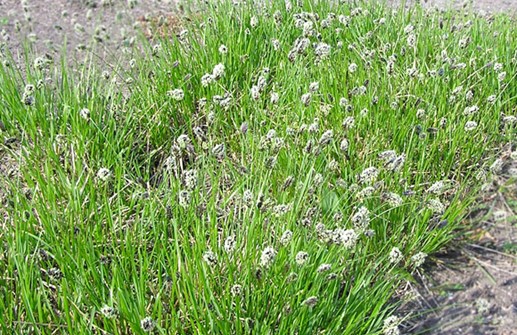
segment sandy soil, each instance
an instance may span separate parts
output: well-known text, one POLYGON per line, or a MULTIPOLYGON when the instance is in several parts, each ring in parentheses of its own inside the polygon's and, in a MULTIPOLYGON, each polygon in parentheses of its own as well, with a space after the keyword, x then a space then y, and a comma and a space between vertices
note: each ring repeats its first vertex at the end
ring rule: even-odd
POLYGON ((408 312, 418 317, 409 321, 404 333, 408 334, 479 335, 517 335, 517 217, 515 212, 517 199, 517 187, 515 183, 503 192, 501 190, 502 183, 495 181, 483 196, 484 204, 472 215, 479 228, 474 231, 473 239, 459 248, 454 246, 448 251, 435 258, 436 263, 424 274, 417 276, 419 284, 411 287, 411 291, 416 295, 416 299, 400 311, 404 314, 408 312))
POLYGON ((515 13, 517 10, 517 0, 406 0, 406 4, 411 5, 419 2, 425 6, 441 8, 449 8, 462 9, 491 12, 500 12, 515 13))
POLYGON ((136 38, 141 21, 146 17, 158 17, 176 11, 179 7, 174 0, 138 0, 134 7, 129 5, 129 1, 121 0, 0 0, 0 45, 3 38, 16 59, 22 58, 24 47, 29 46, 33 51, 35 57, 47 54, 55 59, 61 54, 64 44, 70 58, 81 60, 88 49, 93 50, 97 55, 99 60, 111 60, 119 58, 129 51, 129 47, 136 38), (34 41, 27 45, 23 42, 34 41))

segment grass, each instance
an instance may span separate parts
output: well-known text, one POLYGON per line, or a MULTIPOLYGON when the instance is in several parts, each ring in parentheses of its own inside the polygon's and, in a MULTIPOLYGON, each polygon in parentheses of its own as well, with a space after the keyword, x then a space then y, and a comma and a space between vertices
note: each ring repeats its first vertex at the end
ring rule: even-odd
POLYGON ((2 159, 16 162, 14 173, 3 180, 5 223, 0 235, 4 251, 0 259, 0 332, 8 334, 144 334, 398 334, 408 317, 390 318, 403 297, 395 297, 396 289, 465 228, 462 222, 483 181, 493 173, 505 173, 505 160, 498 160, 501 147, 515 141, 517 33, 513 19, 502 14, 487 18, 450 12, 427 12, 418 7, 405 11, 365 3, 360 5, 304 2, 289 9, 282 1, 263 7, 227 4, 209 5, 183 25, 187 32, 152 42, 145 55, 123 60, 114 68, 99 66, 93 58, 76 72, 66 65, 67 61, 35 67, 30 54, 24 71, 5 64, 0 68, 0 119, 6 128, 0 134, 8 140, 1 150, 2 159))

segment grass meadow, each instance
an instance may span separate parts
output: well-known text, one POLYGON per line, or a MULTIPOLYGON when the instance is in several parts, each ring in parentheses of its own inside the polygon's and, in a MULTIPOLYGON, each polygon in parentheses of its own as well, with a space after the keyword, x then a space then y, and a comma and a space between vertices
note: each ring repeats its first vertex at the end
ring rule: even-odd
POLYGON ((57 62, 29 51, 21 68, 4 52, 0 69, 0 156, 7 165, 0 179, 2 226, 0 233, 0 334, 400 334, 415 315, 397 313, 397 306, 413 297, 400 289, 433 262, 433 255, 469 230, 464 220, 482 185, 495 175, 517 175, 507 164, 517 158, 517 26, 510 16, 428 10, 418 7, 402 10, 375 3, 286 0, 252 4, 224 1, 200 5, 175 30, 149 41, 141 37, 142 50, 110 67, 90 54, 83 66, 71 68, 66 55, 57 62))

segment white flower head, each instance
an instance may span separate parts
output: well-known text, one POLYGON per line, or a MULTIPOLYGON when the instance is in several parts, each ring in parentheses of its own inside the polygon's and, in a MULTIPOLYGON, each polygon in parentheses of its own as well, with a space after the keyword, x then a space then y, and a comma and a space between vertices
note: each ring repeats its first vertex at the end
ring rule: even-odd
POLYGON ((252 16, 250 20, 250 26, 253 28, 257 27, 257 26, 259 22, 258 17, 256 16, 252 16))
POLYGON ((307 252, 301 251, 296 254, 295 260, 298 265, 303 265, 307 262, 309 258, 309 254, 307 252))
POLYGON ((206 74, 201 77, 201 83, 203 87, 207 87, 208 86, 213 82, 215 81, 215 76, 211 74, 206 74))
POLYGON ((242 286, 238 284, 236 284, 232 286, 230 290, 231 295, 235 297, 238 296, 240 296, 242 293, 242 286))
POLYGON ((112 319, 116 317, 117 315, 117 310, 111 306, 105 305, 100 309, 100 313, 105 317, 108 319, 112 319))
POLYGON ((473 121, 468 121, 465 123, 464 130, 468 132, 472 131, 476 129, 478 125, 477 122, 473 121))
POLYGON ((266 247, 262 252, 261 254, 260 261, 260 265, 263 267, 270 267, 273 262, 277 254, 276 250, 274 248, 270 247, 266 247))
POLYGON ((79 114, 81 117, 82 118, 87 121, 90 119, 90 112, 88 108, 84 108, 80 110, 79 114))
POLYGON ((176 101, 180 101, 184 99, 184 91, 181 89, 177 88, 169 91, 166 93, 176 101))
POLYGON ((317 268, 317 272, 320 273, 326 272, 330 270, 331 268, 331 264, 325 263, 323 264, 322 264, 317 268))
POLYGON ((344 152, 346 152, 347 151, 349 147, 349 143, 347 139, 345 138, 344 137, 340 144, 340 150, 344 152))
POLYGON ((398 327, 400 323, 400 319, 396 316, 391 316, 384 320, 383 328, 382 331, 384 335, 399 335, 400 331, 398 327))
POLYGON ((311 93, 306 93, 301 96, 301 103, 302 101, 303 105, 308 106, 310 104, 312 96, 311 97, 311 93))
POLYGON ((367 207, 361 206, 357 211, 352 217, 351 220, 355 228, 359 229, 363 229, 367 228, 370 222, 370 212, 367 207))
POLYGON ((217 265, 217 256, 212 251, 208 250, 203 255, 203 260, 211 267, 213 267, 217 265))
POLYGON ((402 262, 403 256, 403 255, 399 248, 395 247, 394 246, 390 252, 389 257, 390 264, 391 263, 396 264, 400 263, 401 260, 402 262))
POLYGON ((311 82, 309 86, 309 92, 314 93, 318 91, 319 89, 319 82, 315 81, 317 82, 311 82))
POLYGON ((151 317, 147 317, 143 319, 142 319, 140 323, 141 327, 143 331, 148 333, 154 330, 154 329, 156 325, 152 318, 151 317))
POLYGON ((280 239, 280 243, 285 246, 290 243, 291 239, 292 239, 293 233, 291 230, 286 230, 282 235, 280 239))
POLYGON ((366 184, 370 184, 374 183, 377 179, 379 172, 379 170, 375 167, 369 167, 364 170, 363 170, 359 176, 359 179, 361 183, 366 184))
POLYGON ((219 53, 224 54, 222 55, 227 54, 228 50, 228 49, 224 44, 220 46, 219 49, 219 53))
POLYGON ((419 252, 411 257, 411 262, 414 267, 417 268, 423 265, 427 257, 427 254, 423 252, 419 252))
POLYGON ((354 248, 356 244, 359 237, 359 235, 354 231, 356 230, 350 229, 346 230, 338 228, 339 229, 335 229, 332 233, 332 240, 336 243, 340 244, 341 245, 346 249, 350 249, 354 248))
POLYGON ((112 175, 110 170, 106 168, 100 168, 97 173, 97 178, 102 181, 104 182, 110 179, 112 175))
POLYGON ((219 79, 223 76, 224 76, 225 72, 225 68, 224 64, 220 63, 213 68, 212 76, 213 74, 214 79, 218 80, 219 79))
POLYGON ((230 235, 225 239, 224 246, 224 250, 228 253, 234 252, 236 244, 235 237, 234 235, 230 235))

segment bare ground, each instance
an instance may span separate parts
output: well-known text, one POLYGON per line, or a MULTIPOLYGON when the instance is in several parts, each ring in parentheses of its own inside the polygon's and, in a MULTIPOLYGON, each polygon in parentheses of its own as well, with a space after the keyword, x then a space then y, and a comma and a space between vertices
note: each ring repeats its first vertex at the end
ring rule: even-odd
POLYGON ((410 288, 417 298, 402 308, 401 312, 411 311, 415 318, 409 320, 405 332, 412 334, 433 334, 456 335, 464 334, 481 335, 517 335, 517 216, 515 211, 517 207, 517 185, 515 180, 503 179, 493 181, 482 197, 482 203, 471 219, 475 221, 478 228, 473 231, 470 239, 462 242, 461 247, 453 246, 446 252, 436 257, 434 266, 427 272, 418 276, 418 284, 410 288))
MULTIPOLYGON (((442 334, 446 335, 469 334, 517 335, 517 225, 516 221, 517 197, 517 187, 516 182, 503 178, 493 182, 481 196, 479 209, 471 219, 477 223, 478 229, 472 233, 472 239, 460 247, 455 246, 447 252, 436 257, 433 268, 418 276, 418 283, 407 286, 406 291, 414 294, 416 298, 402 308, 400 313, 409 314, 403 332, 411 334, 442 334)), ((102 64, 124 59, 128 61, 132 39, 147 18, 165 18, 181 9, 181 0, 139 0, 137 6, 130 8, 126 1, 76 0, 0 0, 0 46, 4 40, 15 59, 23 60, 23 47, 29 47, 35 57, 47 54, 55 61, 59 59, 64 41, 70 58, 79 61, 85 56, 88 49, 93 50, 102 64), (26 46, 21 42, 27 40, 35 41, 26 46)), ((472 1, 440 0, 421 0, 422 5, 440 8, 463 8, 479 11, 517 13, 517 0, 476 0, 472 1)), ((4 176, 16 174, 18 169, 18 160, 12 151, 2 150, 2 143, 8 144, 9 138, 0 126, 0 174, 4 176)), ((0 177, 0 203, 5 200, 8 190, 0 177)), ((406 5, 414 4, 417 0, 407 0, 406 5)), ((5 214, 0 212, 0 224, 5 214)))

